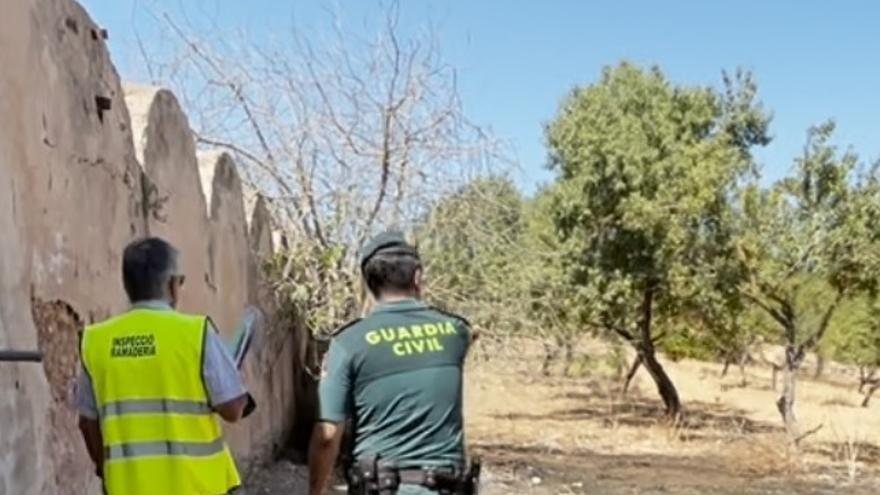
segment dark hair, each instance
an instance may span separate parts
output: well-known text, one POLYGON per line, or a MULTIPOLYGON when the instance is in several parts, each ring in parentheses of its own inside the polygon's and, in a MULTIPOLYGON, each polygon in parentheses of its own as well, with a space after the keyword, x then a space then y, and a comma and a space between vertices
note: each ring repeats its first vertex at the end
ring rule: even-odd
POLYGON ((363 275, 367 286, 373 295, 377 297, 384 293, 391 291, 404 292, 415 290, 415 274, 422 267, 418 256, 410 253, 385 253, 379 252, 368 259, 363 267, 363 275))
POLYGON ((177 270, 177 250, 169 243, 159 237, 151 237, 134 241, 127 245, 123 254, 123 281, 126 292, 131 302, 136 302, 153 299, 160 299, 164 297, 167 285, 177 270))

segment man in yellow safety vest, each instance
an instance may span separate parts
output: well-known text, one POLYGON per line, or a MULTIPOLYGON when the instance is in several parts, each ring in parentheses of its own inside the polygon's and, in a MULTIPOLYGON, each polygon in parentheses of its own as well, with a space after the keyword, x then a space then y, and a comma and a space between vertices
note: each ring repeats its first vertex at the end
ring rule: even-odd
POLYGON ((131 242, 124 250, 122 268, 124 286, 133 307, 126 313, 86 328, 81 341, 82 370, 78 380, 76 400, 80 416, 80 426, 87 448, 108 495, 223 495, 241 484, 239 475, 223 435, 217 415, 231 423, 241 418, 249 399, 237 368, 208 317, 178 313, 174 310, 185 278, 178 270, 178 252, 163 239, 152 237, 131 242))

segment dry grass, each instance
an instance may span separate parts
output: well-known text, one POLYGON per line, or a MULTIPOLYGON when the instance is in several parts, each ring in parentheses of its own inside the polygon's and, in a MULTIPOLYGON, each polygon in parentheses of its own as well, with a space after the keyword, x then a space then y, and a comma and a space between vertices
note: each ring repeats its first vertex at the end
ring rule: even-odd
POLYGON ((797 453, 789 449, 774 402, 778 394, 770 388, 770 370, 756 367, 747 369, 748 386, 741 386, 739 372, 731 373, 724 379, 719 378, 720 366, 695 361, 663 362, 685 402, 686 420, 675 428, 662 421, 662 411, 650 378, 640 371, 627 397, 621 397, 616 367, 598 358, 607 353, 601 344, 591 343, 579 350, 593 356, 584 377, 572 378, 536 376, 540 361, 529 343, 518 341, 488 354, 496 357, 472 364, 467 381, 467 402, 468 432, 472 445, 499 463, 521 471, 528 462, 558 462, 583 475, 620 476, 629 482, 642 475, 647 480, 664 479, 673 485, 695 483, 702 473, 709 483, 736 485, 746 479, 790 478, 836 484, 878 479, 880 453, 880 416, 876 408, 853 407, 859 400, 853 386, 845 387, 846 377, 828 377, 819 382, 803 378, 799 383, 796 411, 803 431, 822 424, 823 428, 803 441, 797 453))
POLYGON ((846 397, 839 395, 835 395, 837 396, 830 397, 822 401, 820 405, 827 407, 831 406, 846 407, 859 407, 857 403, 858 401, 850 397, 846 397))

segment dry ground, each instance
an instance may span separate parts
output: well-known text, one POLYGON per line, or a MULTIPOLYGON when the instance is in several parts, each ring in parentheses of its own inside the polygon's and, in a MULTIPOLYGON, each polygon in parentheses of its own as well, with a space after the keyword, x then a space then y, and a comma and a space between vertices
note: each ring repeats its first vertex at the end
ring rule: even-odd
POLYGON ((733 368, 725 379, 719 378, 719 365, 690 361, 665 364, 685 403, 686 419, 683 425, 674 428, 662 422, 660 406, 650 378, 641 370, 628 397, 623 398, 612 366, 602 356, 609 354, 599 344, 583 348, 581 363, 572 378, 537 376, 538 362, 527 343, 511 343, 502 357, 473 364, 466 384, 470 443, 488 459, 494 472, 493 484, 506 486, 508 493, 695 494, 760 494, 880 493, 880 400, 870 409, 858 407, 861 398, 855 391, 856 380, 833 365, 822 381, 800 380, 796 408, 804 430, 821 429, 803 441, 801 455, 789 454, 781 429, 768 367, 754 367, 747 369, 748 386, 742 386, 738 370, 733 368))
MULTIPOLYGON (((796 407, 803 430, 822 428, 804 440, 797 456, 788 451, 774 402, 777 395, 770 387, 770 370, 762 366, 747 368, 748 386, 741 386, 738 369, 733 368, 724 380, 719 377, 720 365, 692 361, 664 362, 685 403, 686 421, 676 428, 664 423, 651 379, 641 370, 628 396, 621 397, 615 368, 605 357, 609 352, 598 344, 583 346, 572 377, 538 376, 539 358, 529 342, 509 342, 502 348, 484 349, 469 366, 466 391, 469 445, 485 459, 483 494, 565 494, 642 495, 667 494, 759 495, 880 494, 880 397, 870 409, 861 408, 852 371, 832 366, 822 380, 800 379, 796 407)), ((304 471, 283 461, 256 475, 246 495, 292 495, 304 493, 304 471)))

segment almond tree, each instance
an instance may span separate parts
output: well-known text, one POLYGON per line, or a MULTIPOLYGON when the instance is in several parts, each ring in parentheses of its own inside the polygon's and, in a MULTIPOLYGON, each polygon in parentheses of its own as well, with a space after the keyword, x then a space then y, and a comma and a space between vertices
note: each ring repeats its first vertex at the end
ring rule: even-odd
POLYGON ((562 104, 560 112, 547 130, 552 170, 557 172, 555 221, 564 241, 566 273, 578 289, 584 323, 614 332, 631 344, 655 383, 669 417, 678 420, 682 410, 678 392, 657 357, 656 346, 671 321, 697 299, 702 290, 709 289, 732 255, 728 228, 729 200, 739 180, 752 169, 751 147, 767 143, 767 118, 755 101, 756 87, 747 73, 725 79, 725 91, 673 84, 656 68, 647 71, 626 63, 605 70, 596 84, 575 88, 562 104))
POLYGON ((796 377, 807 353, 816 349, 827 332, 833 317, 846 299, 867 291, 876 291, 878 260, 878 220, 880 216, 880 204, 874 170, 860 180, 855 174, 858 158, 851 152, 840 153, 830 142, 835 126, 830 122, 810 129, 803 155, 795 161, 793 174, 765 191, 754 184, 743 191, 738 247, 739 257, 746 274, 739 288, 743 296, 773 319, 785 349, 783 391, 776 404, 784 421, 790 442, 795 447, 802 437, 795 417, 796 377), (818 279, 828 285, 830 294, 821 300, 802 296, 818 279))

